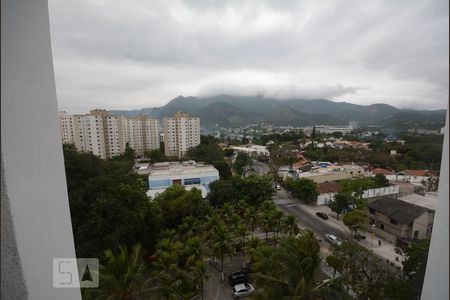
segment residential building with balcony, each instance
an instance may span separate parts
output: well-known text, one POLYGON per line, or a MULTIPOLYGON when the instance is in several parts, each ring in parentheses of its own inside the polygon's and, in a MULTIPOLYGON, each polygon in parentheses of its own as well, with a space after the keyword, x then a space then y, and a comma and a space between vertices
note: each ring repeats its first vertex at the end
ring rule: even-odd
POLYGON ((111 158, 123 154, 127 143, 136 151, 137 156, 142 156, 146 150, 159 149, 159 125, 158 120, 148 118, 144 116, 132 117, 128 118, 121 115, 110 115, 106 110, 100 109, 93 109, 89 114, 79 115, 71 115, 65 112, 59 112, 59 119, 62 141, 64 143, 73 143, 79 151, 86 152, 90 152, 102 158, 111 158))
POLYGON ((139 116, 135 117, 130 117, 126 119, 127 142, 129 143, 129 146, 135 150, 137 156, 143 156, 145 151, 150 150, 159 149, 160 145, 160 136, 158 131, 159 127, 159 123, 157 119, 151 119, 145 116, 139 116))
POLYGON ((63 143, 74 143, 74 135, 73 120, 73 116, 64 111, 60 111, 62 112, 59 112, 59 124, 60 126, 61 136, 63 143))
POLYGON ((188 149, 195 147, 200 144, 200 119, 196 117, 190 117, 186 112, 177 112, 174 117, 168 117, 164 118, 164 135, 165 155, 170 156, 176 156, 180 158, 185 154, 188 149))

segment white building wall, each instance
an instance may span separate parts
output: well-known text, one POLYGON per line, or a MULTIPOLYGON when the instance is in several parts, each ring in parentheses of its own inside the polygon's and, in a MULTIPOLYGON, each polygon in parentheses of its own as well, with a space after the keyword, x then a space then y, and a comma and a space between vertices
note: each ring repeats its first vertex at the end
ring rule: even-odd
POLYGON ((382 196, 397 194, 399 193, 399 186, 397 185, 391 185, 391 186, 379 188, 371 189, 365 191, 363 195, 363 198, 370 198, 382 196))
MULTIPOLYGON (((399 186, 398 185, 394 185, 388 187, 378 188, 366 190, 363 194, 362 198, 366 199, 376 197, 390 195, 398 194, 399 190, 399 186)), ((329 202, 334 200, 334 195, 337 193, 324 193, 319 195, 317 198, 317 205, 327 205, 329 202)))
MULTIPOLYGON (((53 288, 52 259, 57 258, 76 258, 75 253, 65 174, 58 115, 50 38, 49 22, 47 0, 1 0, 1 136, 2 172, 6 187, 2 186, 2 214, 4 201, 9 200, 12 223, 9 224, 16 240, 25 286, 19 291, 12 284, 3 285, 8 278, 2 277, 2 299, 23 299, 23 292, 28 294, 27 299, 40 300, 58 299, 75 300, 81 299, 80 290, 75 288, 53 288)), ((2 274, 5 260, 10 259, 9 253, 2 252, 2 274)), ((2 228, 2 248, 5 241, 2 228)), ((11 278, 9 273, 9 280, 15 280, 19 278, 11 278)))
POLYGON ((59 121, 61 134, 62 142, 65 143, 74 143, 74 137, 73 120, 73 116, 71 115, 66 112, 62 111, 63 112, 59 112, 59 121))
POLYGON ((435 213, 433 229, 428 258, 427 266, 421 298, 423 300, 433 299, 440 300, 444 300, 449 299, 449 221, 449 188, 448 184, 449 180, 449 115, 447 105, 446 123, 444 137, 443 153, 442 157, 439 184, 437 207, 435 213))

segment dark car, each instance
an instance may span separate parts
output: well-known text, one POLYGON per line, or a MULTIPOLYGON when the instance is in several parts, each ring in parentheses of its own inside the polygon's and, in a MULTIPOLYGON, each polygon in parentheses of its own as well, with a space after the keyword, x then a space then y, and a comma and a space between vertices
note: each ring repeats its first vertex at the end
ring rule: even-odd
POLYGON ((246 283, 248 282, 248 276, 246 273, 239 271, 240 272, 235 272, 229 275, 228 278, 229 284, 232 286, 239 284, 246 283))
POLYGON ((321 218, 325 220, 329 219, 328 218, 328 215, 322 212, 316 212, 316 215, 321 218))

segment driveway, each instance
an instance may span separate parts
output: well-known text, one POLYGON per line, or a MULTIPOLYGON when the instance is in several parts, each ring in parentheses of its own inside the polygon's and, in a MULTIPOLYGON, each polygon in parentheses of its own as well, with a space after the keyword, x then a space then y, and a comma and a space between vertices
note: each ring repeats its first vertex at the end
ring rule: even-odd
POLYGON ((232 258, 232 260, 228 257, 224 263, 225 282, 221 282, 220 261, 221 260, 217 260, 217 266, 212 259, 208 265, 208 273, 209 279, 205 282, 204 291, 204 300, 231 300, 234 298, 231 296, 232 288, 229 284, 227 279, 228 275, 234 272, 241 270, 242 266, 242 253, 238 253, 237 255, 232 258))

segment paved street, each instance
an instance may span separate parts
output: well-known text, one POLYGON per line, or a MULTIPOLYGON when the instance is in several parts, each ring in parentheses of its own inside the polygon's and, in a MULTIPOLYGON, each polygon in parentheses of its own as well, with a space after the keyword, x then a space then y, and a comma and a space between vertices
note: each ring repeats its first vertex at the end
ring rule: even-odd
MULTIPOLYGON (((289 193, 284 190, 277 191, 273 201, 285 212, 293 214, 298 218, 300 227, 310 229, 317 234, 319 238, 325 241, 325 234, 333 234, 343 241, 348 240, 353 240, 352 236, 341 220, 336 220, 330 209, 325 206, 311 206, 303 204, 297 200, 292 198, 289 193), (326 212, 329 216, 329 220, 322 220, 314 214, 318 211, 326 212)), ((367 236, 367 240, 362 240, 358 243, 372 251, 378 256, 384 259, 387 259, 395 265, 401 267, 404 257, 395 253, 394 246, 383 240, 380 247, 377 242, 379 238, 376 238, 372 244, 369 233, 363 233, 367 236)), ((328 246, 326 242, 324 244, 328 246)))

